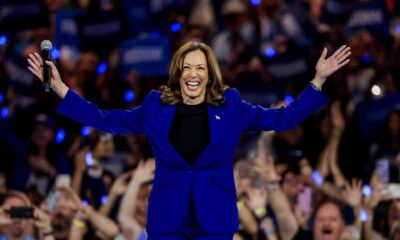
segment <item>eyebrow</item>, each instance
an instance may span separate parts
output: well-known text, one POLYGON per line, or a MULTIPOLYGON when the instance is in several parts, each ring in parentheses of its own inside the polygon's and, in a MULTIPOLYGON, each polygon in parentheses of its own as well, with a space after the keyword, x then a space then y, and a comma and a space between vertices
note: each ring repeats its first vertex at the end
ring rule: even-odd
MULTIPOLYGON (((205 66, 205 64, 198 64, 195 66, 205 66)), ((192 66, 192 65, 188 63, 184 63, 183 65, 187 65, 192 66)))

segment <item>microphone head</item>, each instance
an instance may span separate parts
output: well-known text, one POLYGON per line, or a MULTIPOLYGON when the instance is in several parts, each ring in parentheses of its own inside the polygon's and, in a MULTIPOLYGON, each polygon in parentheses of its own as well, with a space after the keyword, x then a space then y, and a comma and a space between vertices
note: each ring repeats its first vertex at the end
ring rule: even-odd
POLYGON ((52 43, 48 40, 43 40, 40 45, 41 50, 50 50, 52 47, 52 43))

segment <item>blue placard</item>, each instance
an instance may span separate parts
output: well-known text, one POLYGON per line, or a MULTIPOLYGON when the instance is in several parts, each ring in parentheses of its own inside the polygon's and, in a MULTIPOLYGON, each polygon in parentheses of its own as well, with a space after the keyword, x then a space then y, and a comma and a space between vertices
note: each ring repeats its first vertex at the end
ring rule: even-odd
POLYGON ((78 32, 80 43, 80 49, 85 50, 96 51, 100 55, 108 56, 110 50, 118 46, 120 42, 123 38, 125 34, 125 29, 123 24, 122 17, 118 12, 109 12, 102 11, 98 12, 85 12, 85 14, 79 15, 75 17, 77 24, 78 28, 78 32))
POLYGON ((123 42, 120 49, 121 49, 120 59, 121 67, 121 78, 125 80, 130 71, 135 70, 139 71, 141 76, 164 76, 168 75, 168 70, 171 52, 170 47, 170 40, 166 36, 161 38, 153 39, 134 39, 123 42))
POLYGON ((362 102, 357 106, 356 111, 356 115, 358 120, 358 124, 364 137, 370 139, 377 136, 382 128, 390 112, 396 109, 400 109, 400 96, 399 92, 394 94, 387 95, 382 98, 374 100, 370 100, 362 102))
POLYGON ((365 29, 369 31, 377 38, 385 38, 390 36, 389 27, 390 29, 390 22, 388 14, 385 8, 384 2, 374 1, 370 2, 359 2, 354 4, 351 13, 347 22, 346 27, 344 31, 346 37, 350 37, 355 34, 359 31, 365 29))
POLYGON ((61 9, 56 12, 55 17, 55 42, 59 47, 66 45, 74 48, 79 49, 80 44, 79 43, 78 29, 77 24, 75 20, 75 17, 83 14, 83 12, 78 10, 72 9, 61 9))
POLYGON ((147 0, 138 0, 134 1, 128 0, 124 0, 123 3, 123 11, 125 16, 126 24, 129 28, 129 32, 134 33, 138 33, 140 32, 149 30, 149 1, 147 0))
POLYGON ((17 1, 13 0, 0 0, 0 32, 3 33, 8 33, 6 32, 14 33, 17 31, 24 29, 30 29, 40 27, 49 27, 49 16, 47 8, 44 0, 21 0, 17 1))

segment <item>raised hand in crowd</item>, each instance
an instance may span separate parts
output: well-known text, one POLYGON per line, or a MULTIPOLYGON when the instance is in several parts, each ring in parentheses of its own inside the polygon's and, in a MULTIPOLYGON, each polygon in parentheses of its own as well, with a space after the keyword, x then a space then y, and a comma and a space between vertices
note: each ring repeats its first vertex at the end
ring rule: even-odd
POLYGON ((290 203, 282 191, 279 182, 281 179, 281 177, 276 171, 273 157, 265 151, 259 151, 260 157, 264 161, 255 161, 253 170, 260 175, 266 184, 266 188, 269 199, 270 204, 275 213, 279 228, 279 232, 282 239, 292 239, 295 235, 298 230, 299 226, 296 218, 294 214, 291 209, 290 203))
POLYGON ((359 208, 362 204, 363 197, 362 192, 362 180, 352 179, 351 184, 350 182, 346 182, 345 187, 342 193, 343 198, 345 202, 349 205, 354 208, 359 208))
POLYGON ((54 237, 53 230, 51 224, 51 218, 49 214, 48 214, 44 211, 40 209, 35 207, 34 210, 34 217, 33 221, 34 225, 39 231, 39 233, 40 239, 47 240, 51 240, 55 239, 54 237))
POLYGON ((87 231, 87 225, 90 224, 94 231, 96 235, 102 238, 107 239, 111 239, 118 235, 118 226, 110 219, 100 214, 91 206, 87 204, 83 204, 81 200, 74 190, 70 188, 60 188, 63 194, 67 196, 75 202, 78 208, 75 214, 71 227, 69 237, 70 240, 82 239, 85 235, 87 231))
POLYGON ((108 216, 118 197, 120 197, 125 191, 126 193, 127 186, 129 182, 129 178, 131 178, 133 173, 134 172, 130 171, 119 176, 114 182, 110 190, 107 198, 107 202, 101 206, 100 210, 99 208, 99 213, 103 214, 104 216, 108 216))
POLYGON ((145 227, 145 223, 139 221, 135 218, 139 205, 139 201, 138 196, 141 189, 143 184, 153 179, 154 179, 155 161, 154 159, 149 159, 146 161, 140 161, 137 167, 134 171, 125 193, 122 200, 119 211, 118 216, 118 221, 123 235, 126 239, 130 239, 134 240, 143 233, 145 227))
POLYGON ((260 229, 268 239, 279 239, 278 234, 279 234, 276 228, 272 218, 268 214, 267 210, 268 200, 268 194, 263 183, 262 186, 256 187, 252 187, 247 190, 248 196, 247 204, 257 218, 260 223, 259 225, 260 229))

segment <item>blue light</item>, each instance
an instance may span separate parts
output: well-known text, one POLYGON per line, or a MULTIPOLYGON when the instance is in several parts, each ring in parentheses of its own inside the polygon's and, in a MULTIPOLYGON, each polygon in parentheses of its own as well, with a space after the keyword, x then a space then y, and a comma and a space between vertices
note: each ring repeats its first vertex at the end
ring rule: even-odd
POLYGON ((261 2, 261 0, 252 0, 250 1, 252 6, 256 6, 260 4, 261 2))
POLYGON ((268 47, 267 49, 266 47, 264 54, 265 52, 265 56, 268 58, 273 58, 276 54, 276 52, 274 48, 270 47, 268 47))
POLYGON ((177 22, 176 22, 172 24, 171 27, 171 31, 174 32, 179 32, 181 29, 181 24, 177 22))
POLYGON ((103 205, 107 203, 108 199, 108 197, 106 196, 102 196, 101 198, 101 202, 103 205))
POLYGON ((81 130, 81 134, 84 138, 85 137, 89 136, 91 131, 90 132, 90 127, 88 126, 84 126, 81 130))
POLYGON ((360 220, 363 222, 367 222, 369 218, 367 211, 363 209, 363 210, 360 211, 360 220))
POLYGON ((367 64, 371 63, 372 61, 372 60, 371 56, 367 53, 365 53, 362 57, 362 61, 367 64))
POLYGON ((367 185, 364 185, 362 189, 362 193, 363 193, 365 197, 370 197, 372 194, 372 190, 370 186, 366 184, 367 185))
POLYGON ((400 34, 400 24, 396 25, 396 30, 397 34, 400 34))
POLYGON ((63 129, 59 129, 56 134, 56 140, 55 138, 56 144, 60 144, 64 141, 66 134, 65 130, 63 129))
POLYGON ((94 162, 92 154, 92 152, 87 152, 85 156, 85 160, 86 164, 88 167, 92 167, 94 166, 94 162))
POLYGON ((2 118, 6 118, 8 115, 9 111, 7 107, 4 107, 1 111, 1 116, 2 118))
POLYGON ((159 38, 160 37, 160 33, 156 31, 155 31, 150 34, 151 38, 159 38))
POLYGON ((290 104, 295 100, 293 96, 290 94, 286 94, 284 97, 284 99, 285 103, 289 105, 290 104))
POLYGON ((54 46, 53 46, 50 52, 51 56, 52 59, 56 60, 60 58, 61 54, 60 50, 56 47, 54 46))
POLYGON ((82 200, 82 205, 84 206, 88 206, 89 204, 87 200, 82 200))
POLYGON ((5 35, 0 35, 0 46, 1 46, 5 45, 8 41, 7 36, 5 35))
POLYGON ((0 94, 0 103, 3 102, 4 98, 4 96, 1 92, 0 94))
POLYGON ((104 74, 107 70, 108 67, 106 62, 102 62, 98 65, 97 69, 97 73, 100 74, 104 74))
POLYGON ((126 102, 130 103, 134 101, 135 97, 135 95, 133 91, 131 90, 127 90, 125 93, 124 98, 126 102))
POLYGON ((322 177, 318 171, 314 171, 312 174, 312 178, 315 183, 319 186, 323 186, 322 185, 324 181, 322 177))

